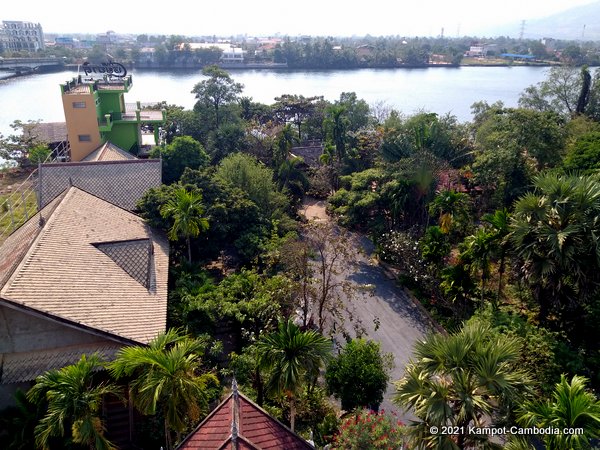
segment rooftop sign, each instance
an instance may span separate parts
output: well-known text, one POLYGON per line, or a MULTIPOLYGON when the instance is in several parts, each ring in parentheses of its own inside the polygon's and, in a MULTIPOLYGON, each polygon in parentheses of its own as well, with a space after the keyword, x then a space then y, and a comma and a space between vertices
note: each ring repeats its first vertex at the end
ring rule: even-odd
POLYGON ((121 78, 125 77, 127 74, 127 69, 120 63, 110 61, 100 64, 91 64, 88 62, 83 63, 82 67, 86 76, 97 73, 101 74, 105 74, 116 77, 121 78))

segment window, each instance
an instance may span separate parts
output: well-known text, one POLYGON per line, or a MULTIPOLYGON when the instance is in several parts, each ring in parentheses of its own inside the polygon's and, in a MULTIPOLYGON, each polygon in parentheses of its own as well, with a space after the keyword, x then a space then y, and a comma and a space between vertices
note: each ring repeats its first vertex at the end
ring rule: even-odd
POLYGON ((90 142, 91 140, 91 136, 88 134, 84 135, 78 135, 78 138, 79 142, 90 142))
POLYGON ((82 101, 78 102, 73 102, 72 105, 74 109, 81 109, 86 108, 86 103, 85 101, 82 101))

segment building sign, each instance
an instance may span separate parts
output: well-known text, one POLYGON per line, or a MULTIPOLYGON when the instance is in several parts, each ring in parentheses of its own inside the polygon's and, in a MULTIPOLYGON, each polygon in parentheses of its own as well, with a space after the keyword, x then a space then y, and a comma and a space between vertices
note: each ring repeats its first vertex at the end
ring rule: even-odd
POLYGON ((127 69, 121 64, 113 61, 109 61, 101 64, 91 64, 88 62, 83 63, 82 67, 86 76, 97 73, 104 75, 104 74, 115 77, 122 78, 127 75, 127 69))

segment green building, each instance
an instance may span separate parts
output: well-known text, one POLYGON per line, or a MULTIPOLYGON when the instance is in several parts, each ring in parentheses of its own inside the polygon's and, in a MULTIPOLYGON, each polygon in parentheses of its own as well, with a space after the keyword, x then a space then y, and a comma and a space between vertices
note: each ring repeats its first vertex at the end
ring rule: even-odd
MULTIPOLYGON (((132 87, 132 75, 120 77, 105 74, 102 79, 95 79, 78 77, 61 85, 61 90, 69 143, 71 151, 71 161, 80 161, 106 142, 110 142, 124 150, 137 154, 141 149, 159 144, 159 126, 166 122, 165 110, 144 109, 139 101, 134 104, 126 104, 124 96, 132 87)), ((106 64, 100 67, 111 67, 106 64)))

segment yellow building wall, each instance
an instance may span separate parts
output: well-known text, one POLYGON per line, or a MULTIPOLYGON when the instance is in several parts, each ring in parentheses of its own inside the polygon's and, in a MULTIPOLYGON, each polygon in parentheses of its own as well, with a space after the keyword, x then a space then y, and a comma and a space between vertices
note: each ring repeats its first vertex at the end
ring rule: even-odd
POLYGON ((90 92, 86 93, 76 93, 72 92, 65 93, 62 97, 68 137, 71 151, 71 161, 80 161, 102 144, 101 138, 99 130, 96 106, 94 94, 90 92), (85 107, 75 107, 75 105, 80 106, 85 102, 85 107))

